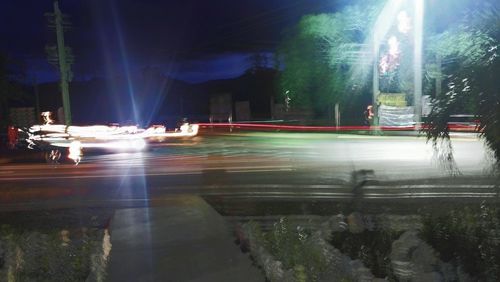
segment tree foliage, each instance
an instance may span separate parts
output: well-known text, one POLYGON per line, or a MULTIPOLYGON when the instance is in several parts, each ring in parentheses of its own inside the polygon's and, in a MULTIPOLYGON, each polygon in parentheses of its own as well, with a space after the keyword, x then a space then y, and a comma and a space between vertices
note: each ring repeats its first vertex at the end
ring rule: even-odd
POLYGON ((500 12, 499 5, 486 2, 472 10, 468 11, 461 24, 433 37, 431 48, 435 52, 452 63, 445 65, 443 73, 446 75, 444 81, 446 86, 443 93, 434 99, 434 105, 428 120, 427 137, 435 143, 441 138, 449 139, 449 129, 450 115, 460 113, 466 110, 471 111, 479 122, 477 129, 485 140, 487 145, 492 149, 497 160, 500 160, 500 88, 498 82, 498 75, 500 71, 500 12))
POLYGON ((329 14, 306 15, 301 20, 288 34, 286 38, 282 43, 278 51, 284 64, 284 69, 280 79, 280 90, 282 94, 288 91, 293 106, 300 108, 308 107, 313 109, 316 114, 322 114, 334 103, 341 102, 346 98, 362 92, 368 80, 353 76, 355 66, 360 63, 359 59, 363 51, 363 42, 369 36, 371 27, 377 11, 376 6, 349 6, 337 13, 329 14))

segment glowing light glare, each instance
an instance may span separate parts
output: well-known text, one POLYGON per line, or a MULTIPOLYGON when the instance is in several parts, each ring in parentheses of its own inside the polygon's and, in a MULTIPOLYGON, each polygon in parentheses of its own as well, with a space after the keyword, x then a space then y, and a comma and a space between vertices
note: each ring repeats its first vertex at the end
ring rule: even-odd
POLYGON ((68 158, 73 160, 74 162, 78 164, 80 162, 82 155, 82 145, 80 141, 74 141, 70 143, 69 149, 68 158))
POLYGON ((388 71, 389 67, 388 57, 386 56, 385 56, 380 60, 379 67, 381 73, 386 73, 388 71))
POLYGON ((166 138, 189 137, 193 137, 197 135, 199 130, 199 125, 195 124, 183 123, 179 129, 173 132, 167 132, 164 127, 151 127, 139 134, 144 138, 166 138))
POLYGON ((136 138, 134 139, 127 139, 110 142, 102 143, 86 143, 85 142, 84 147, 89 148, 100 148, 116 150, 127 150, 140 151, 145 149, 146 147, 146 142, 141 138, 136 138))
POLYGON ((133 149, 140 150, 141 150, 145 149, 147 144, 146 143, 144 139, 140 138, 139 139, 135 139, 131 140, 130 145, 133 149))
POLYGON ((388 41, 389 48, 388 53, 381 58, 379 64, 379 69, 381 73, 386 73, 395 69, 399 66, 399 60, 401 52, 400 47, 399 49, 400 44, 398 40, 395 36, 391 36, 388 41))
MULTIPOLYGON (((134 139, 130 139, 118 140, 110 142, 89 142, 81 143, 80 148, 97 149, 105 149, 117 151, 141 151, 145 149, 147 145, 145 140, 141 138, 136 138, 134 139)), ((52 145, 59 147, 63 147, 68 146, 64 143, 53 143, 52 145)), ((71 143, 70 145, 70 151, 71 149, 71 143)))
POLYGON ((409 32, 411 29, 411 20, 406 11, 400 11, 397 17, 398 23, 398 29, 401 33, 405 34, 409 32))
POLYGON ((162 134, 166 132, 166 128, 164 126, 160 125, 154 125, 145 130, 145 135, 152 134, 162 134))
POLYGON ((53 124, 54 122, 54 120, 52 118, 52 113, 49 111, 44 111, 46 112, 42 112, 41 115, 46 125, 53 124))
POLYGON ((136 126, 122 126, 121 129, 125 131, 127 133, 134 134, 138 132, 138 127, 136 126))
POLYGON ((391 36, 388 41, 389 49, 389 54, 392 56, 398 56, 400 53, 400 47, 399 49, 400 44, 398 40, 395 36, 391 36))
POLYGON ((183 136, 190 137, 198 135, 199 125, 195 124, 193 125, 185 124, 184 128, 181 128, 181 135, 183 136))

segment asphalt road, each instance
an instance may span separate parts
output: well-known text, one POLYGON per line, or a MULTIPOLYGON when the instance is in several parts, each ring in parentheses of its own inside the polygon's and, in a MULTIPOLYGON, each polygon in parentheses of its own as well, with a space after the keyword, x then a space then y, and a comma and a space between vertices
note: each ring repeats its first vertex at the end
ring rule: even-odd
POLYGON ((481 141, 470 135, 459 135, 453 138, 454 164, 444 160, 423 137, 394 136, 390 137, 359 135, 307 133, 262 133, 254 132, 197 136, 193 139, 170 142, 154 146, 147 151, 136 153, 121 153, 84 156, 83 162, 76 166, 68 163, 50 165, 40 162, 9 163, 0 165, 0 210, 102 206, 116 205, 123 206, 150 205, 171 194, 199 194, 203 196, 224 197, 291 199, 334 199, 350 198, 359 193, 356 189, 363 185, 362 198, 443 198, 450 197, 473 198, 485 198, 498 197, 497 181, 489 176, 492 163, 490 155, 481 141))

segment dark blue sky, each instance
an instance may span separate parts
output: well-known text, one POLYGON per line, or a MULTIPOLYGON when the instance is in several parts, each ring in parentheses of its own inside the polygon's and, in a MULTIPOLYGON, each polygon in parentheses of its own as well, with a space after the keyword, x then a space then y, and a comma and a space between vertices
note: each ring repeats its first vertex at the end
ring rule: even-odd
MULTIPOLYGON (((223 0, 166 0, 60 0, 60 9, 70 16, 73 27, 65 36, 66 44, 74 49, 75 61, 73 68, 76 79, 83 79, 95 76, 107 76, 122 75, 127 71, 133 74, 148 66, 159 66, 167 75, 191 82, 197 82, 214 79, 235 77, 243 73, 251 65, 247 57, 256 52, 261 52, 271 57, 275 48, 282 37, 283 30, 299 21, 301 16, 309 13, 332 12, 351 0, 259 0, 245 1, 223 0)), ((25 62, 30 75, 36 75, 40 81, 57 80, 56 70, 45 61, 44 45, 55 42, 54 35, 47 28, 44 13, 52 11, 53 0, 21 1, 12 1, 3 4, 0 13, 0 51, 6 53, 13 58, 25 62)))

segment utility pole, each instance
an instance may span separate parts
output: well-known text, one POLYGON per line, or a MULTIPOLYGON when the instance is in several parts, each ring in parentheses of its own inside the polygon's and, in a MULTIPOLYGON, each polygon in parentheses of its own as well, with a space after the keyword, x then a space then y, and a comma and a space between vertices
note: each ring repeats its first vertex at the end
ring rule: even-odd
POLYGON ((57 0, 54 3, 54 10, 56 30, 57 40, 57 46, 59 61, 59 65, 61 80, 61 86, 65 124, 69 126, 71 123, 71 113, 69 95, 69 67, 66 60, 66 49, 64 43, 64 34, 62 24, 62 14, 60 10, 58 4, 57 0))
POLYGON ((40 119, 40 109, 39 96, 39 92, 37 79, 36 74, 33 78, 33 86, 35 95, 36 105, 35 111, 36 113, 36 121, 38 122, 40 119))
POLYGON ((378 105, 379 85, 379 61, 378 63, 379 58, 380 44, 381 37, 377 31, 375 31, 373 37, 374 35, 373 42, 373 63, 372 92, 372 107, 374 114, 373 120, 371 125, 375 126, 379 126, 379 114, 378 116, 379 109, 378 105))
POLYGON ((55 27, 57 42, 57 47, 48 47, 46 48, 49 55, 49 61, 58 67, 60 74, 60 84, 62 96, 65 124, 69 126, 72 122, 70 105, 69 88, 69 82, 71 81, 72 77, 70 66, 73 62, 73 57, 71 54, 71 49, 65 46, 64 39, 64 28, 68 26, 62 26, 67 25, 59 8, 58 0, 53 1, 54 13, 48 13, 49 21, 49 27, 55 27))
POLYGON ((373 102, 372 107, 375 114, 373 118, 372 125, 374 126, 378 126, 379 124, 379 114, 378 116, 379 109, 378 105, 379 85, 379 70, 378 61, 379 49, 378 40, 375 44, 374 48, 374 52, 375 56, 374 55, 373 74, 373 81, 372 88, 373 86, 372 95, 372 100, 373 102))

